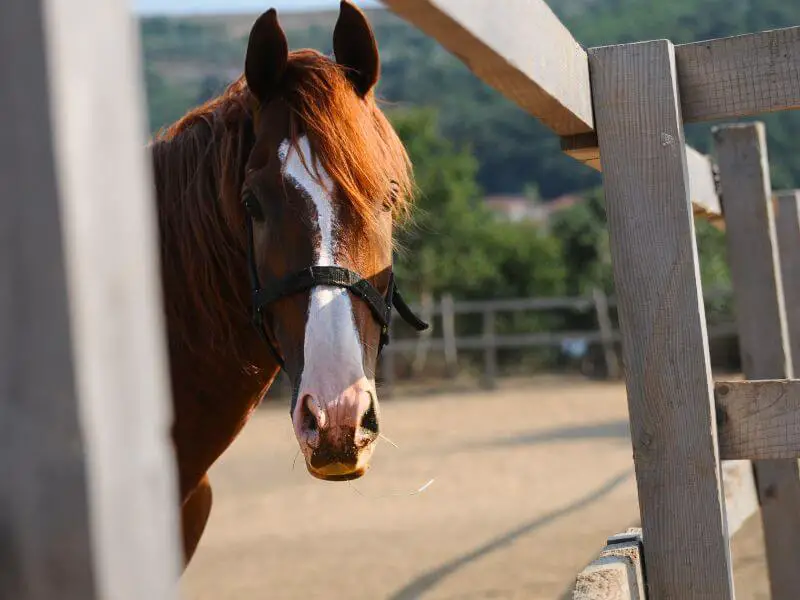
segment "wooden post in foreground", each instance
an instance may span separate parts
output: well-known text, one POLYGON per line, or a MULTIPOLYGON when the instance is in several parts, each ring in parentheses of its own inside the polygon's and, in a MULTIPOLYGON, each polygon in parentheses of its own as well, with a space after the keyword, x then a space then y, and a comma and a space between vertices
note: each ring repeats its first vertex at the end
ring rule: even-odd
POLYGON ((597 133, 603 160, 604 181, 612 259, 621 328, 631 430, 643 534, 648 600, 680 599, 685 600, 730 600, 734 594, 723 491, 716 433, 712 377, 709 358, 683 130, 677 87, 674 46, 666 40, 595 48, 589 51, 597 133))
MULTIPOLYGON (((747 123, 714 128, 714 135, 726 225, 728 256, 732 278, 743 371, 747 380, 793 378, 793 372, 777 243, 764 127, 762 123, 747 123)), ((771 595, 774 600, 796 599, 800 588, 800 481, 797 460, 754 461, 754 470, 760 503, 770 578, 771 595)))
POLYGON ((156 223, 144 151, 145 122, 139 89, 136 37, 127 2, 119 0, 4 0, 0 6, 0 155, 0 318, 0 531, 0 598, 19 600, 166 600, 175 597, 180 564, 173 454, 169 442, 171 415, 156 243, 156 223))

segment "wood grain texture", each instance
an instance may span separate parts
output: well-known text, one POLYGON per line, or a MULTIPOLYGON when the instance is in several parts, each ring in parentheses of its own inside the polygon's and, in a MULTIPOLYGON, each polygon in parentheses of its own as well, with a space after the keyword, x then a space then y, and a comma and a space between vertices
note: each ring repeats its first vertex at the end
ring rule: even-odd
POLYGON ((561 151, 581 163, 599 172, 602 172, 602 166, 597 136, 595 131, 585 133, 560 137, 560 143, 561 151))
POLYGON ((622 338, 632 438, 642 524, 644 532, 649 599, 722 599, 734 597, 715 422, 712 384, 691 203, 683 127, 677 95, 674 48, 668 40, 591 49, 590 59, 597 131, 603 156, 604 182, 613 265, 622 338))
POLYGON ((720 453, 723 459, 770 460, 800 458, 800 380, 749 380, 730 382, 716 382, 715 387, 719 433, 720 453))
POLYGON ((85 468, 71 346, 66 279, 58 201, 59 193, 53 152, 45 52, 45 37, 40 3, 33 0, 4 0, 0 5, 0 65, 0 106, 0 189, 5 190, 0 205, 0 440, 0 598, 18 600, 92 600, 99 597, 95 592, 85 468))
MULTIPOLYGON (((713 133, 718 165, 726 224, 728 256, 732 279, 743 371, 747 380, 791 378, 793 373, 778 251, 764 125, 760 123, 747 123, 714 128, 713 133)), ((800 491, 797 460, 754 461, 755 477, 759 494, 769 570, 772 598, 781 599, 795 598, 800 587, 800 491)))
POLYGON ((768 379, 792 377, 792 367, 788 344, 788 334, 775 226, 765 133, 763 123, 747 123, 713 128, 713 135, 727 227, 727 252, 731 273, 742 357, 742 369, 747 379, 768 379))
POLYGON ((775 195, 776 221, 776 232, 780 258, 782 282, 783 286, 787 324, 789 334, 789 344, 792 364, 800 366, 800 191, 796 190, 781 191, 775 195))
POLYGON ((160 274, 156 210, 145 144, 146 121, 140 84, 136 27, 126 0, 44 0, 53 122, 72 326, 81 427, 88 456, 93 555, 99 597, 117 600, 164 600, 177 597, 176 584, 182 561, 177 519, 178 505, 174 455, 170 435, 172 419, 160 274))
MULTIPOLYGON (((706 156, 690 146, 686 145, 687 165, 689 172, 691 199, 695 216, 703 217, 714 223, 722 222, 720 203, 716 188, 712 161, 706 156)), ((566 154, 598 171, 602 170, 599 147, 597 145, 597 135, 592 133, 561 138, 561 148, 566 154)))
POLYGON ((582 570, 576 579, 573 589, 573 600, 646 600, 646 594, 641 552, 642 544, 641 529, 636 528, 609 538, 606 545, 595 560, 582 570))
POLYGON ((683 114, 686 122, 727 119, 775 111, 800 108, 800 26, 681 45, 675 48, 683 114))
POLYGON ((492 0, 385 0, 384 5, 435 39, 467 65, 476 75, 534 116, 559 135, 568 135, 591 131, 593 127, 592 106, 586 53, 543 0, 506 0, 499 2, 492 0))

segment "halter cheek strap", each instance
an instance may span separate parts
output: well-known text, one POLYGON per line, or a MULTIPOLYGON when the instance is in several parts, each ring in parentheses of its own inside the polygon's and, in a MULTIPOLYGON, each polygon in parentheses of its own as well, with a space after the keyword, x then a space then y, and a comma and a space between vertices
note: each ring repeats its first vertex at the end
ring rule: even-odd
POLYGON ((247 258, 252 294, 252 321, 259 335, 267 344, 280 367, 285 369, 285 362, 277 347, 274 335, 268 335, 264 315, 270 305, 280 298, 321 286, 339 287, 347 290, 366 303, 374 317, 381 327, 381 332, 378 350, 378 355, 389 342, 389 329, 393 308, 410 325, 417 331, 424 331, 430 326, 414 314, 397 289, 393 273, 391 273, 388 287, 385 296, 380 294, 372 284, 356 273, 345 268, 336 266, 312 266, 285 277, 269 288, 262 288, 258 275, 255 258, 253 225, 254 215, 260 214, 260 207, 252 194, 247 193, 242 200, 249 214, 246 219, 247 235, 247 258))

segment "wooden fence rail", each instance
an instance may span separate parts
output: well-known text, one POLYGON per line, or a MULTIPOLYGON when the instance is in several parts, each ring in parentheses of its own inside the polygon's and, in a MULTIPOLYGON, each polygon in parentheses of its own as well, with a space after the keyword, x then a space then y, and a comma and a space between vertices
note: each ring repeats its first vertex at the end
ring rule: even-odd
MULTIPOLYGON (((390 390, 396 379, 396 358, 398 354, 414 355, 415 362, 420 354, 420 346, 424 345, 426 358, 432 353, 443 353, 448 374, 454 375, 457 369, 459 351, 483 351, 482 383, 488 388, 495 387, 497 376, 497 353, 500 349, 557 347, 572 341, 601 345, 603 349, 603 361, 608 379, 615 379, 620 376, 621 368, 616 346, 622 340, 619 331, 614 328, 610 310, 616 306, 616 298, 606 296, 600 289, 595 289, 590 297, 516 298, 509 299, 456 301, 446 294, 435 304, 431 299, 425 304, 412 304, 413 309, 429 316, 442 316, 441 333, 434 330, 424 338, 415 337, 404 339, 395 337, 381 358, 381 376, 385 387, 390 390), (497 314, 549 310, 567 310, 586 313, 594 311, 598 329, 497 334, 497 314), (457 336, 455 324, 458 315, 479 314, 483 315, 482 334, 457 336)), ((709 339, 735 336, 736 330, 735 323, 722 323, 708 329, 709 339)), ((725 289, 713 289, 705 295, 706 302, 729 297, 731 292, 725 289)), ((423 365, 417 362, 415 372, 420 373, 423 365)))

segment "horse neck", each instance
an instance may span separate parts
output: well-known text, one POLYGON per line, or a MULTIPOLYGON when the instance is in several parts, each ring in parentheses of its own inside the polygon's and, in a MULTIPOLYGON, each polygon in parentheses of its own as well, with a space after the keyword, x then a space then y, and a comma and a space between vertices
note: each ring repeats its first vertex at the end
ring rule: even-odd
POLYGON ((230 139, 223 145, 213 128, 202 122, 185 132, 170 140, 156 142, 152 149, 162 248, 162 275, 173 376, 183 380, 191 379, 206 387, 209 379, 225 384, 230 391, 238 389, 251 394, 253 386, 263 386, 276 372, 274 362, 258 337, 250 321, 250 289, 246 259, 246 241, 238 199, 243 177, 238 165, 227 166, 221 153, 240 140, 230 139))

